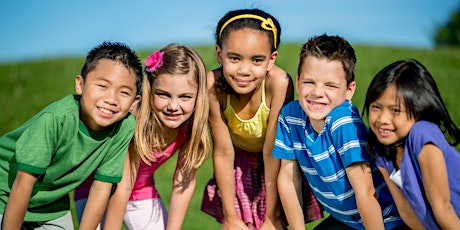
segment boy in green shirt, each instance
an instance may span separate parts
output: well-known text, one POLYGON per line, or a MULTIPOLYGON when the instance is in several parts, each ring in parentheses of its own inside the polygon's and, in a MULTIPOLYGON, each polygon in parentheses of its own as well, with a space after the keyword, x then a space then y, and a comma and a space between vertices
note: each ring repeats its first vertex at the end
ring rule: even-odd
POLYGON ((120 182, 127 149, 135 128, 135 119, 128 111, 136 106, 140 98, 140 87, 142 83, 142 66, 135 52, 122 43, 103 42, 89 52, 81 72, 76 78, 76 94, 67 96, 49 105, 20 127, 0 137, 0 213, 1 229, 37 229, 57 226, 61 229, 74 229, 70 209, 69 193, 89 176, 94 174, 95 181, 92 186, 83 218, 80 227, 84 229, 95 229, 101 219, 108 202, 113 183, 120 182))

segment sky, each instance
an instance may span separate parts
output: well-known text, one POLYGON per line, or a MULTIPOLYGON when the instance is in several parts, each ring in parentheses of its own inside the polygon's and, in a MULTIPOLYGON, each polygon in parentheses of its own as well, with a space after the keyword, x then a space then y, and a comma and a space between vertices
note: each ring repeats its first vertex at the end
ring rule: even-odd
POLYGON ((365 44, 430 49, 434 47, 433 38, 437 28, 447 22, 452 12, 460 6, 460 0, 335 0, 168 0, 134 0, 130 1, 112 0, 83 0, 73 1, 51 0, 36 1, 16 0, 0 0, 0 62, 9 62, 66 56, 85 56, 90 49, 104 41, 112 41, 123 42, 135 50, 157 49, 171 43, 179 43, 189 45, 213 45, 215 41, 213 35, 218 21, 226 13, 231 10, 246 8, 259 8, 273 15, 281 24, 281 42, 306 42, 309 37, 326 33, 330 35, 340 35, 353 44, 365 44))

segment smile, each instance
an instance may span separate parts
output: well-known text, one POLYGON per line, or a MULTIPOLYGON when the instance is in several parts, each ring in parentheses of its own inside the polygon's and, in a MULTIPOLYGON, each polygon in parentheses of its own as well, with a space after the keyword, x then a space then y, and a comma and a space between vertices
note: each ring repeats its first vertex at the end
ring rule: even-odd
POLYGON ((384 136, 388 136, 392 134, 393 132, 393 131, 386 129, 379 128, 378 131, 379 135, 384 136))
POLYGON ((108 109, 107 109, 100 107, 99 108, 99 109, 102 113, 110 115, 114 113, 114 112, 108 109))
POLYGON ((322 103, 318 103, 310 101, 308 101, 308 103, 312 109, 319 110, 324 109, 327 105, 328 104, 322 103))

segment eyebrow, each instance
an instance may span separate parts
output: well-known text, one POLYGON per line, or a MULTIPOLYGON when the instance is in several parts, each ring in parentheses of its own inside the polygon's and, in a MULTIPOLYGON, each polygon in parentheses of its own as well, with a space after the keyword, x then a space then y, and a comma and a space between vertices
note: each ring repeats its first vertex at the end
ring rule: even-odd
MULTIPOLYGON (((227 56, 236 56, 240 57, 244 55, 242 55, 234 52, 227 52, 227 56)), ((250 57, 252 58, 260 58, 265 59, 268 57, 265 55, 262 54, 258 55, 254 55, 250 57)))
MULTIPOLYGON (((109 84, 113 84, 112 81, 107 80, 104 76, 100 77, 96 77, 95 81, 96 80, 97 81, 101 81, 105 82, 109 84)), ((135 88, 134 86, 134 88, 128 85, 121 85, 121 88, 126 88, 132 91, 135 91, 136 86, 135 88)))

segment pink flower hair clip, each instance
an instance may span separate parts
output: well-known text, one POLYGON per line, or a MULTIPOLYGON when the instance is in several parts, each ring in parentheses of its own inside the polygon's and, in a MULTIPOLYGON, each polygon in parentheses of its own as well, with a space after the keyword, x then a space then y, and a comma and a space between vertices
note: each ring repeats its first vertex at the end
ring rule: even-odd
POLYGON ((159 50, 157 50, 146 59, 144 63, 146 67, 146 71, 151 73, 155 71, 155 70, 163 65, 163 60, 164 52, 159 50))

